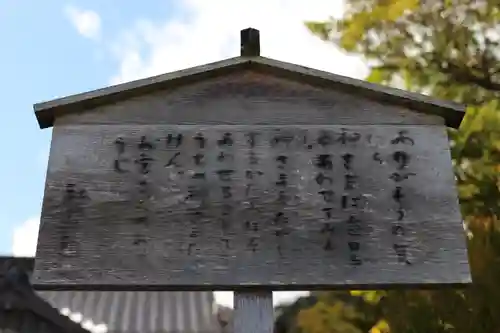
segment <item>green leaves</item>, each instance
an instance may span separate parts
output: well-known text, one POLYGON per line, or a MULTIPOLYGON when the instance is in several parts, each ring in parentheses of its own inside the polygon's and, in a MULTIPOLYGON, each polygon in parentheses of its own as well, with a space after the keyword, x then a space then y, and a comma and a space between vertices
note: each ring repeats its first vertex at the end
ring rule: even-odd
MULTIPOLYGON (((385 66, 387 75, 397 76, 403 79, 408 88, 417 91, 428 91, 434 96, 474 105, 478 105, 500 97, 500 75, 499 54, 491 48, 498 49, 500 41, 493 32, 497 29, 499 5, 491 1, 457 0, 452 3, 427 1, 422 4, 415 0, 350 0, 347 5, 348 10, 342 19, 323 22, 307 22, 310 31, 323 39, 331 40, 346 51, 363 55, 368 61, 385 66)), ((383 78, 388 82, 392 82, 393 78, 383 78)))
POLYGON ((326 22, 317 22, 307 21, 309 22, 305 22, 306 27, 315 35, 321 38, 321 39, 326 40, 329 38, 329 33, 331 29, 330 25, 326 22))
POLYGON ((386 82, 389 77, 390 79, 390 73, 388 76, 388 73, 382 69, 378 68, 372 68, 369 75, 365 80, 372 83, 381 84, 386 82))
POLYGON ((371 290, 373 291, 351 291, 351 295, 356 296, 362 297, 365 301, 366 302, 370 304, 378 304, 383 297, 387 295, 387 293, 383 291, 371 290))
POLYGON ((350 333, 363 333, 367 332, 378 323, 378 314, 373 305, 365 302, 360 297, 351 295, 346 291, 337 291, 335 292, 315 292, 318 298, 316 303, 302 309, 298 314, 296 320, 301 333, 322 333, 327 332, 350 333))
MULTIPOLYGON (((300 313, 303 332, 352 332, 352 326, 334 325, 332 318, 359 326, 359 322, 346 315, 345 306, 358 315, 372 316, 372 333, 411 333, 415 332, 452 333, 494 333, 500 326, 500 316, 496 315, 500 306, 500 189, 500 42, 498 35, 500 13, 500 2, 492 0, 455 0, 433 1, 403 0, 347 0, 345 13, 342 19, 323 22, 307 22, 306 25, 312 33, 326 41, 331 41, 348 52, 363 56, 373 66, 366 80, 373 83, 390 85, 397 82, 409 90, 468 104, 467 114, 459 130, 449 129, 451 153, 455 169, 461 206, 467 229, 472 237, 468 238, 470 264, 475 284, 463 290, 450 289, 433 291, 416 290, 398 291, 351 291, 351 297, 359 299, 362 303, 338 299, 339 292, 324 293, 331 297, 300 313)), ((370 329, 360 329, 365 333, 370 329)))
POLYGON ((453 141, 452 156, 455 162, 458 186, 464 215, 469 216, 483 215, 487 216, 491 215, 500 216, 500 115, 498 101, 494 100, 477 107, 469 107, 460 129, 451 135, 453 141))

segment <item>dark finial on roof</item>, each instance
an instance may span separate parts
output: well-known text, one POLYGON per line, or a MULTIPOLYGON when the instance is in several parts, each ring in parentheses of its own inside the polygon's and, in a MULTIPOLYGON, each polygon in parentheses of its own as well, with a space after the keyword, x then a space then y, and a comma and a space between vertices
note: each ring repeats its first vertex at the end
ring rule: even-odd
POLYGON ((260 56, 260 39, 259 30, 251 28, 246 28, 248 29, 241 30, 240 36, 241 42, 241 50, 240 56, 260 56))

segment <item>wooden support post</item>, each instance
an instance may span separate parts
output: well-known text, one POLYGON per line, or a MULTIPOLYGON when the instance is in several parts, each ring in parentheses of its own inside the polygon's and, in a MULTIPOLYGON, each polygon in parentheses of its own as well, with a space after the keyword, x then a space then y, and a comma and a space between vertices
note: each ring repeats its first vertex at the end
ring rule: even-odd
POLYGON ((258 291, 256 292, 235 292, 234 297, 234 308, 233 331, 235 333, 273 333, 274 321, 273 300, 272 291, 258 291))

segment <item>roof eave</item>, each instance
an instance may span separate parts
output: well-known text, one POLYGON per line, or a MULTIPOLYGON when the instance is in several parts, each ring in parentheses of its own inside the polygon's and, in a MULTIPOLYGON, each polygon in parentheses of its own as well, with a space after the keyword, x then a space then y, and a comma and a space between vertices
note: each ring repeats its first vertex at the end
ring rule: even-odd
POLYGON ((388 104, 404 106, 419 112, 431 115, 438 115, 445 119, 446 126, 454 128, 459 128, 466 111, 466 105, 430 97, 429 96, 391 87, 375 84, 365 81, 302 66, 263 57, 260 57, 256 63, 266 67, 265 71, 270 73, 279 69, 281 76, 288 72, 287 78, 293 79, 319 86, 328 86, 331 90, 332 88, 355 94, 359 94, 359 90, 363 90, 363 96, 380 101, 385 100, 388 104))
POLYGON ((38 123, 41 129, 49 128, 54 125, 55 118, 63 112, 77 112, 101 105, 115 102, 121 99, 146 94, 150 92, 162 89, 167 89, 175 85, 185 84, 229 73, 249 63, 253 57, 235 57, 216 62, 150 77, 111 86, 78 94, 68 96, 35 104, 33 106, 38 123))
POLYGON ((250 65, 253 69, 260 70, 293 80, 328 87, 359 94, 359 90, 363 90, 363 94, 369 98, 386 101, 390 104, 401 105, 419 112, 444 117, 447 127, 458 128, 465 114, 466 106, 452 102, 440 100, 424 95, 376 84, 302 66, 258 56, 259 57, 237 57, 152 77, 129 82, 36 104, 34 108, 39 125, 42 129, 52 127, 57 116, 64 112, 82 112, 90 108, 158 90, 198 81, 223 75, 250 65))
MULTIPOLYGON (((80 325, 69 318, 59 313, 59 311, 53 307, 47 302, 39 297, 34 291, 31 284, 27 285, 20 282, 21 274, 16 279, 8 281, 9 292, 14 294, 15 296, 13 300, 18 308, 30 311, 50 322, 57 327, 68 333, 88 333, 90 332, 80 325)), ((17 267, 22 275, 27 279, 27 272, 21 267, 17 267)), ((4 275, 1 279, 6 279, 5 272, 4 275)), ((1 282, 5 284, 5 280, 1 282)))

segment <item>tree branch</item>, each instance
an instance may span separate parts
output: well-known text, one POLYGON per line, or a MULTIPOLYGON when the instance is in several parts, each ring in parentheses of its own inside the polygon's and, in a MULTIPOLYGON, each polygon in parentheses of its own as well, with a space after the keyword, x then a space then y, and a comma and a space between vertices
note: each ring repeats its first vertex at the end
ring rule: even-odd
POLYGON ((487 90, 500 91, 500 83, 493 82, 490 76, 486 75, 483 77, 479 77, 473 74, 465 68, 459 66, 450 62, 447 62, 447 68, 445 68, 435 60, 435 64, 440 68, 440 70, 444 73, 449 75, 458 82, 463 83, 472 83, 477 85, 487 90))

